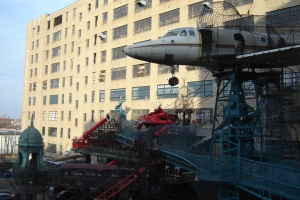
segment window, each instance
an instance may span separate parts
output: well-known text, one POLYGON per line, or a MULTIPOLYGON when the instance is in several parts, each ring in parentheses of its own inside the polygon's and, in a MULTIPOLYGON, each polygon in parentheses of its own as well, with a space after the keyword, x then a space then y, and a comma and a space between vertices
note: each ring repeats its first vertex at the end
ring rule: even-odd
POLYGON ((132 90, 132 100, 145 99, 150 99, 150 86, 142 86, 140 87, 133 87, 132 90))
POLYGON ((64 54, 66 54, 67 50, 67 44, 64 44, 64 54))
POLYGON ((45 65, 44 72, 46 74, 48 74, 48 65, 45 65))
POLYGON ((50 35, 47 35, 46 40, 46 44, 49 44, 50 42, 50 35))
POLYGON ((91 100, 92 103, 95 102, 95 91, 92 91, 91 100))
POLYGON ((65 37, 67 37, 68 33, 68 28, 65 28, 65 37))
POLYGON ((60 70, 60 62, 56 63, 53 63, 51 66, 51 73, 59 72, 60 70))
POLYGON ((68 20, 68 12, 66 12, 66 23, 68 20))
POLYGON ((52 57, 55 57, 60 55, 61 47, 59 46, 60 47, 53 48, 52 51, 52 57))
POLYGON ((62 86, 63 87, 65 87, 65 77, 63 77, 62 86))
POLYGON ((60 131, 60 138, 63 138, 63 128, 61 128, 60 131))
POLYGON ((35 59, 36 64, 38 61, 38 54, 36 54, 35 59))
POLYGON ((126 67, 123 67, 121 68, 112 69, 111 71, 111 80, 115 80, 126 79, 126 67))
POLYGON ((49 57, 49 50, 46 50, 45 60, 46 59, 50 58, 49 57))
POLYGON ((80 65, 77 65, 77 73, 80 73, 80 65))
POLYGON ((94 37, 94 45, 97 45, 97 34, 95 34, 94 37))
POLYGON ((49 120, 52 121, 57 121, 58 117, 58 111, 49 111, 49 120))
POLYGON ((90 21, 88 21, 87 24, 87 29, 90 29, 90 21))
POLYGON ((108 14, 108 12, 106 12, 102 14, 102 20, 103 18, 102 22, 105 23, 107 22, 108 14))
POLYGON ((103 0, 103 4, 106 5, 108 4, 108 0, 103 0))
POLYGON ((132 109, 132 112, 131 117, 132 115, 132 120, 140 120, 140 116, 142 116, 146 115, 150 113, 150 110, 148 109, 132 109))
POLYGON ((30 107, 31 103, 31 97, 29 97, 28 104, 30 107))
POLYGON ((251 94, 254 95, 255 93, 255 86, 253 82, 251 81, 246 81, 248 82, 243 82, 243 84, 244 94, 247 95, 251 94))
POLYGON ((72 102, 72 93, 69 93, 69 104, 73 103, 72 102))
POLYGON ((253 3, 253 0, 225 0, 223 1, 228 2, 235 6, 246 5, 244 4, 249 4, 253 3))
POLYGON ((61 39, 61 31, 60 31, 53 33, 53 42, 57 41, 61 39))
POLYGON ((127 35, 127 25, 126 25, 116 28, 113 29, 113 40, 116 39, 124 37, 128 36, 127 35))
MULTIPOLYGON (((160 64, 158 66, 158 74, 164 74, 171 73, 171 67, 166 65, 160 64)), ((175 66, 175 72, 179 72, 179 67, 177 66, 175 66)))
POLYGON ((63 69, 65 72, 66 68, 66 60, 64 60, 63 63, 63 69))
POLYGON ((71 137, 71 130, 72 129, 68 128, 68 139, 72 138, 71 137))
POLYGON ((118 8, 114 9, 114 19, 118 19, 122 17, 127 16, 128 12, 128 6, 127 4, 118 8))
POLYGON ((79 101, 77 99, 75 102, 75 108, 78 109, 79 105, 79 101))
POLYGON ((87 114, 85 113, 83 113, 83 121, 86 121, 87 117, 87 114))
POLYGON ((81 53, 81 47, 78 47, 78 55, 82 54, 81 53))
POLYGON ((82 13, 83 12, 79 13, 79 21, 83 20, 82 19, 82 13))
POLYGON ((85 84, 88 84, 88 76, 85 76, 85 84))
POLYGON ((135 12, 139 12, 144 10, 148 8, 151 8, 152 6, 152 0, 144 0, 146 1, 146 5, 144 6, 138 5, 140 4, 135 3, 135 12))
POLYGON ((43 105, 46 105, 46 101, 47 97, 45 96, 43 96, 43 105))
POLYGON ((85 62, 86 60, 85 65, 88 66, 89 64, 89 57, 86 57, 85 62))
POLYGON ((58 26, 56 25, 62 24, 62 15, 59 16, 55 18, 54 19, 54 26, 58 26))
POLYGON ((33 105, 36 105, 36 97, 33 97, 33 105))
POLYGON ((64 119, 64 111, 61 111, 61 121, 65 120, 64 119))
POLYGON ((74 8, 73 11, 73 18, 77 17, 76 16, 76 8, 74 8))
POLYGON ((32 43, 32 51, 34 48, 34 40, 32 43))
POLYGON ((196 17, 198 17, 200 14, 201 10, 203 10, 203 1, 199 2, 192 4, 188 6, 188 13, 189 11, 188 15, 190 19, 196 17))
POLYGON ((105 100, 105 90, 100 90, 99 93, 99 102, 104 102, 105 100))
POLYGON ((78 92, 79 88, 79 82, 77 82, 76 85, 76 89, 78 92))
POLYGON ((126 90, 125 88, 121 88, 119 89, 111 89, 110 92, 110 101, 119 101, 121 99, 126 99, 126 90))
POLYGON ((34 75, 37 76, 37 70, 39 69, 35 68, 34 71, 34 75))
POLYGON ((151 17, 138 21, 134 22, 134 33, 137 33, 149 30, 151 30, 151 17))
POLYGON ((36 48, 40 47, 39 46, 39 40, 36 40, 36 48))
POLYGON ((149 76, 150 74, 150 63, 146 63, 144 64, 134 65, 133 68, 133 76, 134 78, 137 77, 149 76))
POLYGON ((58 95, 50 95, 49 103, 50 105, 54 104, 58 104, 58 95))
POLYGON ((70 76, 70 83, 69 81, 70 86, 72 86, 73 80, 72 76, 70 76))
POLYGON ((71 45, 71 52, 75 51, 74 50, 74 42, 72 42, 71 45))
POLYGON ((75 127, 79 126, 78 125, 78 118, 75 118, 75 127))
POLYGON ((51 89, 55 88, 59 88, 59 78, 55 79, 51 79, 50 82, 50 87, 51 89))
POLYGON ((122 52, 123 50, 126 46, 122 46, 122 47, 113 48, 112 51, 112 58, 113 60, 123 58, 127 56, 122 52))
POLYGON ((46 119, 46 111, 43 111, 42 116, 42 120, 45 121, 46 119))
POLYGON ((75 25, 73 25, 72 28, 72 35, 76 34, 75 33, 75 25))
POLYGON ((187 85, 188 89, 188 96, 192 97, 197 96, 203 97, 206 96, 212 95, 213 87, 213 81, 211 80, 203 80, 205 81, 190 82, 189 81, 187 85))
POLYGON ((95 8, 98 8, 99 4, 99 0, 95 0, 95 8))
POLYGON ((74 61, 74 59, 72 57, 70 64, 71 62, 71 67, 70 65, 71 69, 73 69, 74 61))
POLYGON ((81 35, 81 30, 79 30, 78 32, 78 36, 80 39, 81 35))
POLYGON ((47 89, 47 80, 44 80, 43 82, 43 86, 42 87, 44 90, 47 89))
POLYGON ((71 121, 72 116, 72 112, 70 111, 68 111, 68 120, 71 121))
POLYGON ((99 110, 98 114, 98 118, 99 120, 104 118, 105 117, 104 112, 104 110, 99 110))
POLYGON ((89 47, 89 39, 87 39, 86 42, 86 47, 89 47))
POLYGON ((48 130, 48 136, 55 137, 57 136, 57 128, 53 127, 49 127, 48 130))
POLYGON ((91 4, 88 4, 88 12, 92 11, 91 10, 91 4))
POLYGON ((160 14, 159 17, 159 26, 163 26, 174 23, 179 22, 179 12, 180 10, 178 9, 177 9, 164 13, 160 14))
POLYGON ((101 63, 106 62, 106 51, 101 51, 101 63))
POLYGON ((62 94, 61 104, 64 104, 64 94, 62 94))
POLYGON ((101 37, 100 36, 101 40, 101 43, 106 43, 107 39, 107 31, 105 31, 101 33, 101 37), (103 35, 105 37, 102 38, 103 35))
POLYGON ((47 147, 46 152, 53 154, 57 153, 56 152, 56 144, 48 143, 47 147))
POLYGON ((84 103, 87 103, 87 94, 84 94, 84 103))
POLYGON ((47 29, 49 30, 51 26, 51 21, 49 21, 51 20, 47 21, 47 29))
POLYGON ((98 23, 98 16, 95 16, 95 27, 97 27, 98 23))
POLYGON ((176 86, 171 86, 167 84, 162 84, 164 85, 158 85, 157 88, 157 98, 177 98, 178 96, 178 85, 176 86))
POLYGON ((97 56, 97 54, 95 52, 93 55, 93 64, 96 64, 97 56))

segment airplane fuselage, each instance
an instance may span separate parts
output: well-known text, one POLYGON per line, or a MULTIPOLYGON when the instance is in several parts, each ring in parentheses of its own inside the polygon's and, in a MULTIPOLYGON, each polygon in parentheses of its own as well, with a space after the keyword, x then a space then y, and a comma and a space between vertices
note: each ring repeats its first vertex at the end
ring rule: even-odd
MULTIPOLYGON (((261 34, 257 34, 245 31, 210 28, 197 30, 197 28, 179 28, 170 31, 165 35, 157 40, 146 41, 138 43, 125 47, 124 53, 129 56, 141 60, 154 63, 170 65, 181 65, 202 66, 208 68, 219 68, 221 64, 220 61, 212 58, 220 58, 223 56, 234 56, 242 54, 265 50, 268 48, 268 41, 266 36, 261 34)), ((225 65, 230 65, 233 63, 223 63, 222 67, 226 67, 225 65)))

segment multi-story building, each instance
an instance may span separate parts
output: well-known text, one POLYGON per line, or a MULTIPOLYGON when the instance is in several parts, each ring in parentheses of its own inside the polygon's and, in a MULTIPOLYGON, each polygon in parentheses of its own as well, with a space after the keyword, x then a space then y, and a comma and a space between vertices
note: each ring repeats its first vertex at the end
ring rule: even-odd
MULTIPOLYGON (((26 44, 22 122, 23 127, 27 127, 33 114, 35 127, 41 131, 48 152, 60 154, 71 148, 71 139, 77 137, 115 108, 121 98, 127 100, 122 106, 128 120, 136 120, 140 116, 148 113, 160 105, 165 109, 173 109, 182 106, 179 102, 182 95, 186 95, 186 90, 179 90, 184 84, 188 88, 187 93, 192 93, 193 90, 199 90, 198 94, 194 96, 190 105, 193 110, 191 117, 194 121, 201 112, 205 121, 210 125, 214 106, 214 98, 213 93, 215 89, 214 78, 207 70, 198 67, 184 66, 177 67, 175 75, 180 79, 179 85, 172 87, 168 86, 168 80, 171 76, 169 66, 143 62, 126 56, 122 51, 125 46, 135 43, 159 38, 169 30, 180 27, 195 27, 203 1, 191 0, 187 1, 165 0, 154 1, 150 0, 139 1, 119 0, 80 0, 54 13, 43 15, 28 23, 26 44)), ((300 5, 298 0, 281 1, 273 0, 264 1, 256 0, 230 0, 241 13, 248 13, 258 15, 264 15, 268 12, 300 5)))

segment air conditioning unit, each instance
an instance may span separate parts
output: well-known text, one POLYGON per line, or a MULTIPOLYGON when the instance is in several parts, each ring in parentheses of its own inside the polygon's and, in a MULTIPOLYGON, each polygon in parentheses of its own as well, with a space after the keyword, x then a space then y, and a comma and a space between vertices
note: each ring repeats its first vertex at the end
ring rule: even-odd
POLYGON ((106 35, 102 34, 98 36, 100 37, 99 38, 102 40, 106 39, 106 35))
POLYGON ((146 6, 147 4, 146 0, 137 0, 136 3, 137 4, 140 6, 146 6))

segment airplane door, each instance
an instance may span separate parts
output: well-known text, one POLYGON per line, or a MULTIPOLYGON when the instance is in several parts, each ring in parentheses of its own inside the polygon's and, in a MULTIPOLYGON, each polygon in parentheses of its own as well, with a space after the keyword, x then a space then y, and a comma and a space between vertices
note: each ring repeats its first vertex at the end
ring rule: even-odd
POLYGON ((213 34, 211 30, 202 29, 200 30, 202 41, 202 57, 206 57, 210 56, 212 52, 213 38, 213 34))

